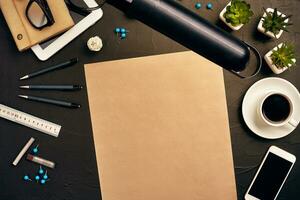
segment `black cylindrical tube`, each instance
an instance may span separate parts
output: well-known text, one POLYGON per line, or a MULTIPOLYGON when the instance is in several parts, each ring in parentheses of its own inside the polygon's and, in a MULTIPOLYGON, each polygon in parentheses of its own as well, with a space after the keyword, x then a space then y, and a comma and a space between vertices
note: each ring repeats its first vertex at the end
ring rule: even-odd
POLYGON ((249 49, 245 43, 214 25, 174 0, 108 0, 109 3, 119 8, 130 15, 151 27, 171 38, 186 47, 192 50, 228 70, 232 70, 238 72, 242 71, 246 66, 249 59, 250 53, 249 49))

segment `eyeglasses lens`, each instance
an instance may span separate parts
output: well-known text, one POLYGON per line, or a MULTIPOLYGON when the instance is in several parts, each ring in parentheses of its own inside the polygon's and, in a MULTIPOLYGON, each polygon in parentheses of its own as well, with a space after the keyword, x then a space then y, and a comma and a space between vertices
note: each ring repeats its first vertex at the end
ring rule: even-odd
POLYGON ((28 10, 28 18, 31 22, 33 24, 37 27, 41 27, 47 24, 48 22, 48 20, 40 6, 35 2, 33 2, 30 6, 28 10))

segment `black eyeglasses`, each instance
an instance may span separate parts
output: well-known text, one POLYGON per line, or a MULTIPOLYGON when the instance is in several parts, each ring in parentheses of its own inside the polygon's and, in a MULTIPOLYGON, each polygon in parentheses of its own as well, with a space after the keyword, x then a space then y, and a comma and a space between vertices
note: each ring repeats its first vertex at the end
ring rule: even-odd
POLYGON ((106 3, 106 0, 96 0, 98 6, 94 7, 88 7, 83 0, 65 0, 66 3, 69 8, 74 11, 78 13, 83 15, 87 15, 91 13, 91 12, 100 8, 106 3))
POLYGON ((27 6, 26 11, 26 16, 31 25, 35 28, 40 30, 44 28, 45 27, 53 25, 55 22, 55 21, 52 14, 48 4, 46 0, 30 0, 27 6))

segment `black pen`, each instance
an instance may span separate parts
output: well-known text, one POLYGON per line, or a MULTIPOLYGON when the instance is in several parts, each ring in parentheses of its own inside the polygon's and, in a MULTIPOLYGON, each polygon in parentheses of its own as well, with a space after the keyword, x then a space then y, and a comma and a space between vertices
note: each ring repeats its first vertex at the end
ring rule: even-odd
POLYGON ((54 90, 69 91, 73 91, 80 90, 84 87, 80 85, 23 85, 25 86, 20 86, 21 89, 38 90, 54 90))
POLYGON ((38 76, 42 74, 44 74, 55 70, 64 68, 72 65, 78 62, 78 58, 74 58, 72 59, 71 59, 67 61, 47 67, 41 70, 31 73, 20 78, 20 80, 23 80, 38 76))
POLYGON ((58 100, 51 99, 40 97, 31 96, 23 95, 17 95, 21 98, 23 98, 29 100, 40 102, 51 104, 59 106, 67 107, 68 108, 80 108, 81 106, 81 105, 74 103, 58 100))

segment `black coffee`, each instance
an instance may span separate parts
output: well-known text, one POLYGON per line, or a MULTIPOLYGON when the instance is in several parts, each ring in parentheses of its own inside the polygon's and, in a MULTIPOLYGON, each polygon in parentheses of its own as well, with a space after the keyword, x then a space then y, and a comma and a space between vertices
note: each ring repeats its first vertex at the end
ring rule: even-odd
POLYGON ((275 122, 279 122, 283 121, 287 119, 290 113, 290 109, 291 109, 289 100, 285 97, 279 94, 273 94, 266 98, 262 106, 262 111, 265 117, 269 120, 275 122))

